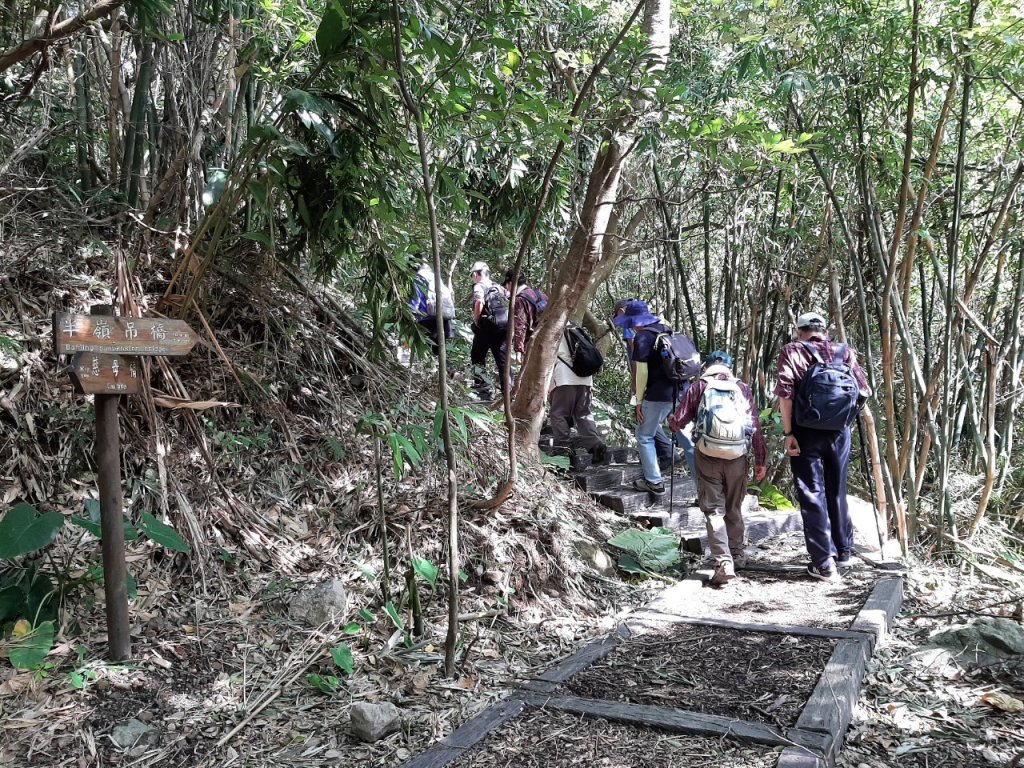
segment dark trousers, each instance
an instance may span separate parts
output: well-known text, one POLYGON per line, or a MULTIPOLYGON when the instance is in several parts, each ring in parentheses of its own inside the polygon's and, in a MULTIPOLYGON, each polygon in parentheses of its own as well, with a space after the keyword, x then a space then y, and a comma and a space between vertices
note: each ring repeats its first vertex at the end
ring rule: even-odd
POLYGON ((800 455, 790 458, 803 524, 806 546, 813 564, 820 568, 828 564, 829 558, 852 551, 853 533, 847 502, 847 478, 850 458, 851 432, 849 427, 837 432, 797 428, 793 431, 800 448, 800 455))
POLYGON ((504 376, 506 357, 504 345, 506 329, 498 327, 486 320, 481 320, 479 325, 474 326, 474 335, 471 350, 471 361, 473 365, 474 381, 474 389, 479 397, 483 400, 492 400, 492 392, 489 382, 485 375, 486 363, 488 352, 494 357, 497 371, 496 375, 501 391, 504 392, 504 376))
POLYGON ((550 396, 551 406, 549 418, 556 448, 569 448, 571 443, 571 426, 575 425, 577 432, 579 446, 588 449, 596 448, 603 443, 592 415, 592 387, 583 385, 564 385, 553 388, 550 396))

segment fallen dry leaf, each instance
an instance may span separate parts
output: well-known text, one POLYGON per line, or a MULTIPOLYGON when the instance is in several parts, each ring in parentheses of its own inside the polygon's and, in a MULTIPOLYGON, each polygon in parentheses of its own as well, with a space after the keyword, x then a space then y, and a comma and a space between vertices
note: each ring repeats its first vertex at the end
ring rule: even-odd
POLYGON ((1014 697, 998 692, 988 692, 980 698, 982 702, 1002 711, 1013 713, 1024 711, 1024 702, 1014 697))

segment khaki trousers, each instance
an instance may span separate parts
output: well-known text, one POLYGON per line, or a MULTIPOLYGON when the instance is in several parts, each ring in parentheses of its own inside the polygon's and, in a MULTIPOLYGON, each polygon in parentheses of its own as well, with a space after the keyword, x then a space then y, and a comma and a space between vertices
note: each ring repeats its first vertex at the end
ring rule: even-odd
POLYGON ((710 552, 716 563, 742 555, 745 529, 742 513, 742 508, 747 486, 748 461, 746 456, 730 459, 708 456, 702 453, 698 447, 695 453, 697 476, 698 504, 705 516, 710 552))

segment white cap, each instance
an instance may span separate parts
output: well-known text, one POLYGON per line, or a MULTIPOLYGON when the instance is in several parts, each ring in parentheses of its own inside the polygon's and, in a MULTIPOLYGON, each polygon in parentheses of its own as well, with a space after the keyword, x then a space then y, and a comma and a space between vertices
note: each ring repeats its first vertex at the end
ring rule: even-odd
POLYGON ((827 324, 823 316, 817 312, 812 311, 801 314, 797 319, 795 324, 798 329, 802 329, 815 327, 826 328, 827 324))
POLYGON ((472 265, 471 269, 471 273, 479 272, 489 274, 489 268, 486 263, 481 261, 477 261, 472 265))

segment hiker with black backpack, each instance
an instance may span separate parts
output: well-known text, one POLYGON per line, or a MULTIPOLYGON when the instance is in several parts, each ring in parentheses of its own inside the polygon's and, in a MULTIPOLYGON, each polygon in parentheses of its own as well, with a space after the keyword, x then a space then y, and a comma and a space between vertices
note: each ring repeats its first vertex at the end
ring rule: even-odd
MULTIPOLYGON (((628 303, 622 315, 613 319, 614 326, 635 329, 633 360, 635 367, 635 389, 637 401, 635 412, 637 421, 636 436, 643 476, 634 482, 634 488, 659 495, 664 494, 665 490, 655 448, 655 434, 663 430, 662 426, 690 385, 700 372, 700 359, 693 342, 682 334, 675 334, 671 328, 650 312, 646 302, 636 300, 628 303)), ((695 476, 692 442, 680 431, 674 435, 676 441, 684 450, 691 475, 695 476)))
POLYGON ((471 362, 473 366, 474 390, 481 401, 492 401, 492 390, 485 373, 488 352, 494 357, 500 390, 504 393, 506 359, 504 343, 508 319, 508 296, 504 288, 492 282, 488 265, 480 260, 472 264, 471 273, 474 284, 473 293, 473 340, 471 350, 471 362))
POLYGON ((766 475, 766 446, 759 424, 759 414, 748 385, 732 376, 732 356, 722 350, 711 354, 700 378, 692 385, 669 421, 670 428, 678 430, 694 422, 695 463, 699 506, 705 517, 709 548, 715 561, 715 568, 710 583, 720 587, 735 577, 735 569, 744 565, 743 543, 745 531, 742 509, 747 487, 748 449, 752 445, 755 459, 754 477, 759 483, 766 475))
POLYGON ((601 355, 585 330, 570 322, 562 334, 552 375, 549 420, 551 426, 555 453, 568 455, 572 447, 571 430, 574 425, 577 431, 576 444, 590 452, 596 465, 607 460, 607 448, 600 436, 592 412, 592 397, 593 375, 599 371, 603 362, 601 355))
MULTIPOLYGON (((673 442, 661 431, 655 433, 655 446, 659 467, 662 471, 671 469, 685 458, 684 454, 678 454, 675 450, 673 442)), ((622 338, 626 347, 627 359, 630 370, 630 378, 631 406, 635 407, 636 403, 635 384, 635 364, 633 360, 633 349, 636 332, 631 328, 622 328, 622 338)), ((625 309, 628 304, 636 299, 618 299, 613 305, 612 320, 625 314, 625 309)))
POLYGON ((795 340, 783 347, 779 357, 775 393, 778 397, 786 452, 789 456, 802 517, 806 545, 811 561, 806 572, 813 578, 833 582, 841 579, 840 569, 851 565, 853 530, 847 504, 847 481, 851 443, 851 425, 871 392, 853 350, 845 344, 833 344, 829 340, 824 317, 819 312, 807 312, 797 317, 795 340))
MULTIPOLYGON (((517 288, 515 297, 512 303, 512 317, 514 325, 513 336, 513 349, 517 363, 522 363, 540 316, 546 308, 548 301, 547 295, 521 281, 517 288)), ((507 294, 511 292, 514 273, 514 269, 508 269, 505 275, 503 286, 507 294)))

